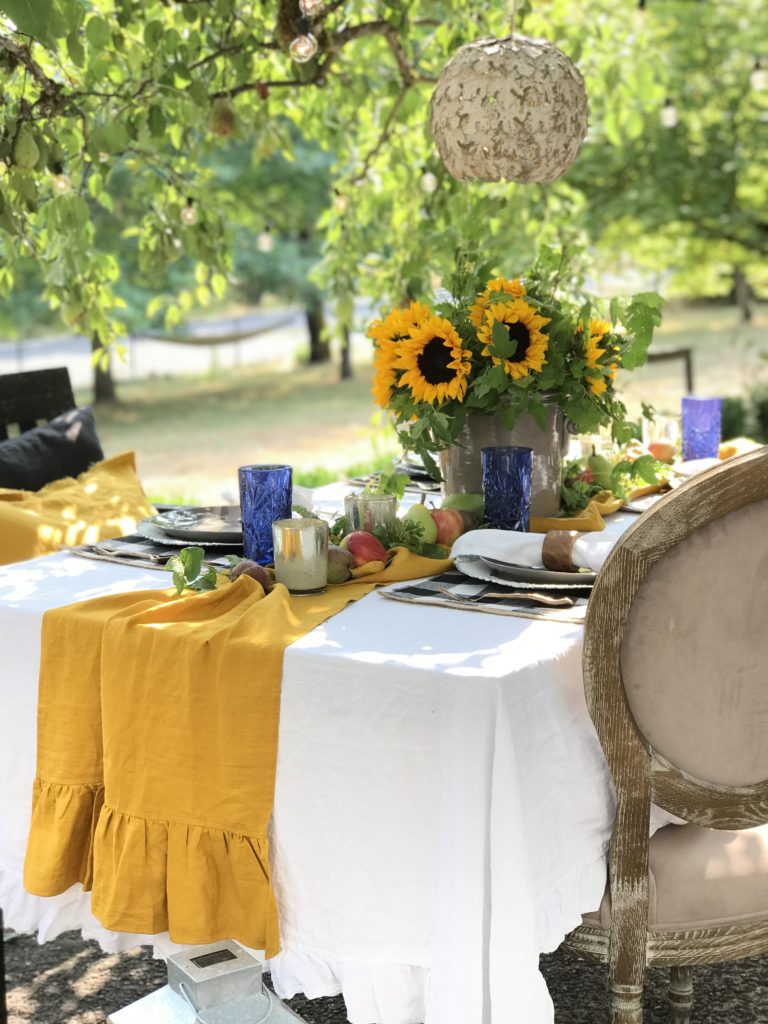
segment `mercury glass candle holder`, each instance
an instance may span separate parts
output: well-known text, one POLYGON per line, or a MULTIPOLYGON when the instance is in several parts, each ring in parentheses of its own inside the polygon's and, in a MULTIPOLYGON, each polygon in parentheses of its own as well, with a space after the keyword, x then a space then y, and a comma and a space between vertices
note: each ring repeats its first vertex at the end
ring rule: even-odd
POLYGON ((253 465, 240 467, 238 472, 243 533, 243 552, 245 557, 263 565, 270 564, 273 560, 272 524, 275 520, 290 518, 292 501, 292 468, 286 465, 253 465))
POLYGON ((492 528, 525 532, 529 530, 532 474, 532 449, 519 446, 490 446, 481 450, 485 518, 492 528))
POLYGON ((682 399, 682 457, 684 461, 706 458, 717 458, 721 436, 722 399, 718 398, 697 398, 685 395, 682 399))
POLYGON ((349 531, 360 531, 371 532, 375 527, 387 525, 393 523, 397 517, 398 498, 394 495, 388 494, 353 494, 345 497, 344 504, 344 509, 349 531))
POLYGON ((322 593, 326 588, 328 575, 328 554, 329 530, 327 522, 313 518, 296 518, 275 521, 272 525, 274 553, 275 578, 277 583, 284 584, 292 594, 301 595, 322 593))

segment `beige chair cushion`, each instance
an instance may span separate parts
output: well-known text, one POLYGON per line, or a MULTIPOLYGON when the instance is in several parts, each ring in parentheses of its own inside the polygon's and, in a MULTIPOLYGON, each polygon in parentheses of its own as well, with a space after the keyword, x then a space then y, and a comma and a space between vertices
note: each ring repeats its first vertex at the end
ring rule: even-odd
MULTIPOLYGON (((746 922, 768 917, 768 826, 740 831, 718 831, 689 824, 684 826, 670 825, 659 830, 650 840, 649 930, 654 931, 680 930, 746 922)), ((610 927, 610 897, 607 887, 599 910, 584 916, 584 925, 610 927)))
POLYGON ((636 595, 626 626, 622 648, 622 672, 628 701, 635 721, 654 749, 682 770, 702 780, 725 785, 750 785, 768 779, 768 629, 765 622, 768 598, 768 500, 761 500, 710 522, 677 545, 652 567, 636 595))

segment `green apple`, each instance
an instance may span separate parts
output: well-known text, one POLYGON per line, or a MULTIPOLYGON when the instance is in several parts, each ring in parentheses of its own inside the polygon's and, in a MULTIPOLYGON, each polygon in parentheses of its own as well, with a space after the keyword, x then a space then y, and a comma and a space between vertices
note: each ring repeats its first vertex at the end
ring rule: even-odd
POLYGON ((437 538, 438 528, 426 506, 422 504, 415 504, 404 515, 403 519, 416 523, 419 527, 421 531, 421 538, 424 543, 434 544, 437 538))
POLYGON ((442 508, 451 508, 461 512, 465 526, 465 530, 473 529, 482 523, 484 516, 484 503, 482 494, 474 493, 457 493, 446 496, 442 503, 442 508))
POLYGON ((454 508, 463 511, 475 512, 482 515, 484 508, 483 495, 480 493, 454 493, 456 494, 447 495, 442 502, 441 508, 454 508))

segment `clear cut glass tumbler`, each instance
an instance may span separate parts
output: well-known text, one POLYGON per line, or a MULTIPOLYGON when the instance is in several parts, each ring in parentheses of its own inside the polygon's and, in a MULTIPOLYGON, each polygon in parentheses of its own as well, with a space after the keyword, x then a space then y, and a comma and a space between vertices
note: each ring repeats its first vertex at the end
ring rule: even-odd
POLYGON ((532 448, 518 446, 494 446, 483 448, 481 452, 484 506, 486 520, 493 528, 526 532, 529 528, 532 472, 532 448))
POLYGON ((245 557, 263 565, 273 562, 273 547, 272 524, 277 520, 290 518, 292 501, 292 468, 287 465, 251 465, 238 468, 243 535, 243 552, 245 557))
POLYGON ((684 461, 706 458, 717 458, 720 440, 722 400, 718 398, 697 398, 685 395, 682 399, 682 457, 684 461))

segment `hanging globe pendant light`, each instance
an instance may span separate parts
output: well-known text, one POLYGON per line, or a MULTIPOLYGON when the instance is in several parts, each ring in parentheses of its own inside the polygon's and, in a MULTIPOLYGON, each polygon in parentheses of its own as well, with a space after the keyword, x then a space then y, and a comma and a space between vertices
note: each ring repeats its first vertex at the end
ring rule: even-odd
POLYGON ((515 35, 502 38, 484 38, 461 47, 442 70, 431 103, 431 129, 441 158, 450 174, 458 180, 552 182, 574 162, 588 129, 588 102, 583 79, 575 65, 563 52, 549 42, 515 35))

